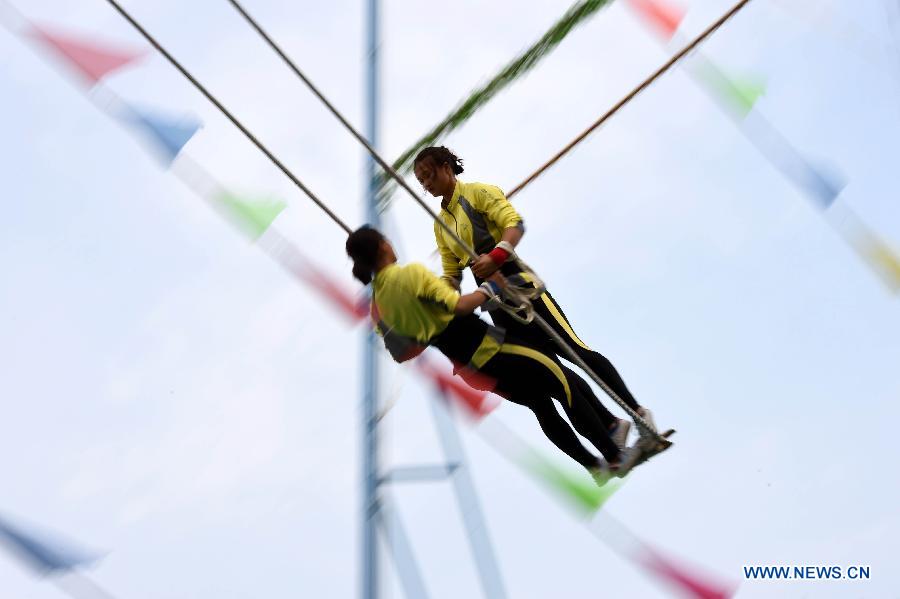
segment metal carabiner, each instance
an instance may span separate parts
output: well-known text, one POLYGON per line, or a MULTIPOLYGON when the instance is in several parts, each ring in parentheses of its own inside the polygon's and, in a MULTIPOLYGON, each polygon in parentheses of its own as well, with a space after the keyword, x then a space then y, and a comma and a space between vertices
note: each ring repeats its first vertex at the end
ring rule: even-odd
POLYGON ((535 314, 533 305, 529 298, 522 296, 519 292, 518 288, 513 289, 507 288, 502 291, 502 297, 498 298, 499 307, 512 317, 513 319, 522 324, 529 324, 533 321, 535 314), (511 304, 506 301, 507 299, 517 303, 511 304), (524 311, 524 315, 520 314, 524 311))

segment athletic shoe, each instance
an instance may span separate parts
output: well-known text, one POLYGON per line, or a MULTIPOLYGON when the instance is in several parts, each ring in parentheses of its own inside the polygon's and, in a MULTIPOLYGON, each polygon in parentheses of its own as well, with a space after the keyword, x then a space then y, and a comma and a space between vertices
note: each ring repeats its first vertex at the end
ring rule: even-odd
POLYGON ((643 447, 640 440, 634 446, 628 447, 624 450, 618 463, 611 465, 611 468, 614 475, 621 478, 627 475, 630 471, 640 460, 643 454, 643 447))
POLYGON ((627 447, 627 439, 631 426, 631 422, 623 419, 618 419, 614 428, 609 432, 609 436, 618 448, 623 452, 627 447))
POLYGON ((600 457, 597 467, 590 469, 590 473, 598 487, 602 487, 608 483, 610 479, 615 475, 611 472, 609 463, 600 457))

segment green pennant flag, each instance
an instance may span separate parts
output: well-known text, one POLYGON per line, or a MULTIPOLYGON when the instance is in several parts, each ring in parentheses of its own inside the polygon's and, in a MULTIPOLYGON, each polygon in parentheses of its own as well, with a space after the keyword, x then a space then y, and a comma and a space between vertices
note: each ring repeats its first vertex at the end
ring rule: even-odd
POLYGON ((242 199, 226 191, 220 193, 213 197, 213 204, 222 209, 234 224, 241 229, 253 240, 259 238, 268 228, 286 206, 285 202, 270 199, 253 201, 242 199))
POLYGON ((709 63, 700 63, 704 65, 698 72, 705 83, 715 91, 721 99, 725 101, 739 116, 744 117, 750 112, 757 101, 765 92, 765 82, 755 78, 735 79, 731 78, 709 63))
POLYGON ((546 458, 537 453, 531 453, 520 462, 524 467, 551 487, 572 503, 577 508, 589 513, 597 512, 606 502, 622 485, 622 480, 613 479, 602 487, 598 487, 594 482, 582 476, 562 469, 546 458))

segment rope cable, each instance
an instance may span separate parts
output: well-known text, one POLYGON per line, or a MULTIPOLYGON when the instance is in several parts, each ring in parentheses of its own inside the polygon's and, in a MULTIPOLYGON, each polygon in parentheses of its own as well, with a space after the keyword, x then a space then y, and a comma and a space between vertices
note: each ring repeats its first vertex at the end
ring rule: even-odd
POLYGON ((113 6, 133 27, 183 75, 215 106, 261 151, 299 188, 324 212, 339 226, 348 234, 352 233, 352 229, 342 220, 323 202, 262 143, 184 67, 115 0, 106 0, 109 4, 113 6))
POLYGON ((507 194, 507 198, 511 198, 533 181, 599 127, 678 62, 741 10, 751 0, 740 0, 726 13, 711 25, 623 98, 555 155, 515 187, 507 194))

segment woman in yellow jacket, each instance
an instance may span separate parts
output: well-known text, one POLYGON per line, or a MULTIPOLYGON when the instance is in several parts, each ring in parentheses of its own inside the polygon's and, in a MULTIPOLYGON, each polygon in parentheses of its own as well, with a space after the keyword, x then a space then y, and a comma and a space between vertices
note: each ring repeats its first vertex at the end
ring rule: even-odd
MULTIPOLYGON (((498 271, 513 283, 525 286, 531 282, 514 261, 507 261, 524 234, 524 221, 497 186, 480 183, 465 183, 455 177, 463 172, 462 161, 445 146, 424 148, 414 160, 415 177, 428 193, 441 199, 440 219, 481 257, 470 263, 470 255, 436 222, 434 232, 443 267, 443 278, 458 289, 464 267, 470 266, 478 283, 498 271)), ((548 291, 534 302, 535 311, 562 336, 587 365, 626 403, 653 426, 652 416, 649 410, 639 405, 610 361, 587 345, 577 336, 562 310, 548 291)), ((560 354, 560 348, 536 323, 524 324, 514 319, 500 308, 489 311, 494 324, 550 354, 560 354)), ((627 421, 603 419, 607 427, 621 435, 620 427, 631 426, 627 421)))
POLYGON ((642 450, 634 446, 623 450, 613 441, 591 404, 599 402, 585 383, 570 370, 563 368, 557 358, 505 336, 504 330, 491 326, 473 313, 499 291, 504 279, 497 275, 484 282, 477 292, 462 295, 421 264, 398 265, 392 246, 379 231, 365 226, 350 235, 346 243, 347 254, 354 260, 353 273, 360 282, 373 286, 373 314, 388 349, 397 361, 405 361, 429 345, 444 353, 455 365, 455 372, 469 382, 468 374, 480 373, 478 389, 486 379, 492 382, 492 391, 513 402, 533 410, 544 433, 560 449, 591 472, 602 483, 610 471, 622 476, 640 457, 642 450), (572 427, 588 440, 604 457, 605 461, 596 456, 580 442, 572 427), (567 423, 555 409, 551 397, 561 403, 572 424, 567 423))

